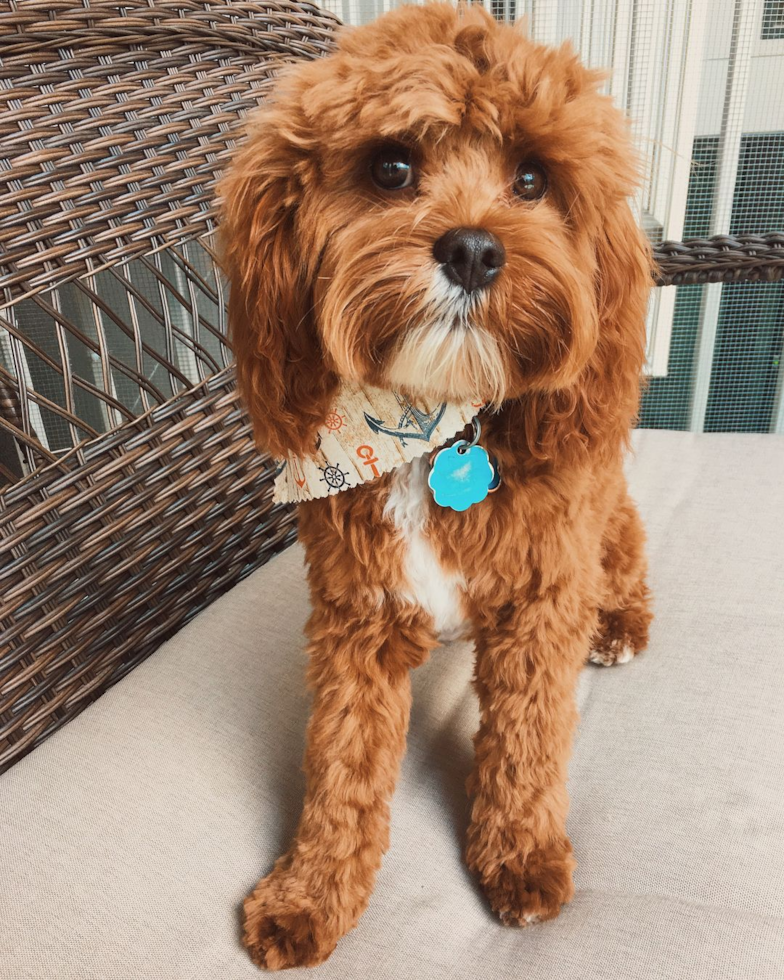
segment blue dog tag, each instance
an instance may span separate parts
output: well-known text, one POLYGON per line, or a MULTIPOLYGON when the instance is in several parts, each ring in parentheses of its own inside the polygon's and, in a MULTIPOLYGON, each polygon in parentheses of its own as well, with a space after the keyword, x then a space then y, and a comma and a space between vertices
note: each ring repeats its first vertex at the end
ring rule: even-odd
POLYGON ((498 477, 485 449, 478 445, 469 446, 465 440, 459 440, 452 445, 439 451, 434 458, 428 480, 428 484, 438 505, 460 512, 481 501, 485 498, 498 477))

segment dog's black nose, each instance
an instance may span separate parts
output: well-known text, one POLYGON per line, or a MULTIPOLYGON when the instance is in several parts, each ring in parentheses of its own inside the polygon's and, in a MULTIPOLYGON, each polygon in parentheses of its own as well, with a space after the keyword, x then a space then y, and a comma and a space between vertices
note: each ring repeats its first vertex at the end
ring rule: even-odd
POLYGON ((433 253, 436 260, 443 265, 444 272, 451 281, 461 286, 468 293, 489 285, 496 277, 505 260, 505 250, 500 240, 494 235, 482 229, 470 228, 454 228, 447 232, 436 241, 433 247, 433 253))

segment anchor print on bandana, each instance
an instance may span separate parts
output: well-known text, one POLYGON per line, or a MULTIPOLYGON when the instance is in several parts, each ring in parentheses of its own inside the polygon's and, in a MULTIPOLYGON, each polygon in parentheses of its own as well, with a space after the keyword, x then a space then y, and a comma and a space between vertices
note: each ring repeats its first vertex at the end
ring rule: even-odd
POLYGON ((476 414, 479 400, 475 398, 456 404, 425 398, 409 399, 400 393, 353 382, 343 381, 322 425, 318 428, 312 454, 301 458, 291 456, 281 461, 275 476, 273 499, 279 503, 306 501, 335 495, 376 479, 404 464, 442 445, 463 429, 476 414))
POLYGON ((443 417, 446 407, 446 403, 442 403, 429 412, 424 412, 413 405, 397 393, 393 393, 403 411, 395 427, 385 424, 382 419, 374 418, 365 412, 365 419, 368 425, 374 432, 400 439, 404 446, 409 439, 427 441, 443 417))

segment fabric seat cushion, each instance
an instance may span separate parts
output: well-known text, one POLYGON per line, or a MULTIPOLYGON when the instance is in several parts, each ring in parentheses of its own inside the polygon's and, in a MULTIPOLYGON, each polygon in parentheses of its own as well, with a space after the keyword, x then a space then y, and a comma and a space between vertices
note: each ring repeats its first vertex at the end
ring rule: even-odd
MULTIPOLYGON (((368 912, 316 975, 320 978, 595 980, 780 980, 784 975, 784 695, 782 688, 784 643, 784 440, 771 436, 697 436, 666 432, 642 432, 629 467, 632 489, 648 525, 657 617, 649 650, 628 666, 586 668, 579 689, 581 720, 570 772, 570 830, 578 862, 575 899, 556 921, 522 931, 503 927, 495 920, 460 858, 468 808, 463 785, 471 766, 477 710, 470 684, 471 652, 466 643, 442 647, 416 675, 409 747, 393 807, 392 841, 368 912)), ((244 895, 286 846, 296 826, 304 785, 300 768, 308 707, 302 629, 309 610, 301 550, 295 546, 211 606, 117 686, 0 779, 0 975, 7 980, 162 980, 238 980, 259 975, 239 941, 239 906, 244 895)))

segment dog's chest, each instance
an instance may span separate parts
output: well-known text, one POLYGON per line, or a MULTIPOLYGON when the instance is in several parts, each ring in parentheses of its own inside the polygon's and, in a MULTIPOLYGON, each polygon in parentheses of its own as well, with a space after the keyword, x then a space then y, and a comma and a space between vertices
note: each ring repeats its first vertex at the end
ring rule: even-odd
POLYGON ((444 569, 423 530, 427 514, 428 496, 427 478, 429 469, 427 457, 421 457, 398 468, 393 475, 389 497, 386 506, 386 513, 394 523, 405 543, 405 554, 402 572, 406 584, 399 598, 419 606, 432 617, 436 631, 441 635, 452 636, 459 634, 465 620, 462 601, 463 578, 444 569))

